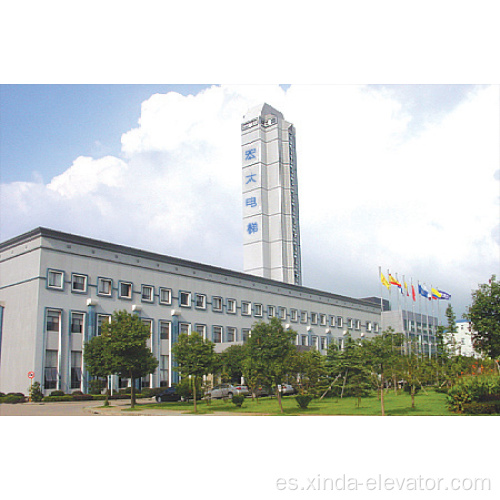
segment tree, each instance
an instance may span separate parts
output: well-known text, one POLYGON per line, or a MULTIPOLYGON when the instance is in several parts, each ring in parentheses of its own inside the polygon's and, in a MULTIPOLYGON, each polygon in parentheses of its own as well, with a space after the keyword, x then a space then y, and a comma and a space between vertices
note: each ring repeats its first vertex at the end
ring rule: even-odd
POLYGON ((141 320, 139 316, 121 310, 113 313, 111 322, 102 324, 102 354, 105 360, 109 355, 110 370, 114 374, 131 379, 131 408, 135 407, 136 400, 135 391, 135 379, 151 374, 158 367, 158 362, 146 344, 150 336, 150 330, 141 320))
POLYGON ((181 377, 193 377, 193 388, 194 412, 197 412, 197 385, 201 383, 202 377, 207 375, 212 372, 217 360, 214 350, 214 345, 211 341, 204 339, 197 331, 190 334, 180 334, 177 341, 172 348, 172 352, 177 363, 176 369, 180 373, 181 377))
POLYGON ((296 382, 292 385, 297 385, 299 394, 308 394, 314 396, 318 396, 318 391, 325 390, 326 375, 325 358, 322 354, 315 350, 294 352, 291 357, 291 370, 295 376, 296 382))
MULTIPOLYGON (((84 346, 84 361, 86 369, 91 376, 100 378, 107 377, 113 374, 113 367, 111 361, 112 358, 107 341, 108 337, 104 337, 101 335, 91 338, 84 346)), ((109 394, 108 385, 106 382, 106 396, 104 406, 109 406, 109 394)))
POLYGON ((231 382, 237 381, 237 383, 241 383, 241 378, 243 374, 243 366, 246 353, 245 345, 233 345, 221 352, 221 359, 222 371, 228 375, 231 382))
POLYGON ((453 355, 457 355, 456 348, 456 343, 455 334, 457 333, 456 318, 451 304, 448 304, 445 313, 448 321, 448 325, 446 331, 446 339, 448 350, 453 355))
POLYGON ((377 388, 379 389, 381 405, 381 415, 385 416, 384 395, 384 390, 386 382, 386 375, 397 351, 395 351, 395 346, 400 346, 400 336, 394 335, 394 331, 390 327, 379 336, 377 336, 363 342, 363 352, 374 376, 377 388))
POLYGON ((472 341, 474 348, 496 360, 500 357, 500 282, 498 282, 494 274, 487 284, 481 284, 478 289, 472 293, 472 303, 464 317, 470 321, 472 332, 472 341))
POLYGON ((296 350, 296 348, 293 342, 297 334, 294 330, 285 330, 281 322, 278 318, 273 317, 269 323, 262 322, 256 323, 253 327, 246 345, 247 348, 246 371, 251 371, 247 368, 250 367, 254 378, 259 378, 269 383, 275 388, 277 398, 281 412, 283 412, 281 397, 281 393, 278 388, 284 381, 290 370, 291 357, 296 350))

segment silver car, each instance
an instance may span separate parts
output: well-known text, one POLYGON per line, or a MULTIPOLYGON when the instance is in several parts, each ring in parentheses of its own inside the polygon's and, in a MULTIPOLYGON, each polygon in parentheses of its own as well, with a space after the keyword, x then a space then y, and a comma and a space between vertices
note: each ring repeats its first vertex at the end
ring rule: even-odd
POLYGON ((206 396, 210 397, 214 399, 229 398, 231 399, 234 395, 243 395, 245 396, 249 394, 248 387, 243 385, 219 384, 214 387, 206 393, 206 396))

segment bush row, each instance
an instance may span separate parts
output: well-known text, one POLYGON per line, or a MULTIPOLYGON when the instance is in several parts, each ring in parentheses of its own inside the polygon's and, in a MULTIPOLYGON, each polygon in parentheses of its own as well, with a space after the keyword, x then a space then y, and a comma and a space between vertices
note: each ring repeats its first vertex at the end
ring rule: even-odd
POLYGON ((2 393, 0 393, 0 404, 11 404, 24 403, 26 400, 25 396, 21 393, 10 393, 6 395, 2 393))
POLYGON ((449 408, 453 411, 458 413, 481 414, 485 414, 500 413, 500 376, 488 375, 486 376, 471 376, 462 378, 459 383, 448 390, 448 398, 449 408))

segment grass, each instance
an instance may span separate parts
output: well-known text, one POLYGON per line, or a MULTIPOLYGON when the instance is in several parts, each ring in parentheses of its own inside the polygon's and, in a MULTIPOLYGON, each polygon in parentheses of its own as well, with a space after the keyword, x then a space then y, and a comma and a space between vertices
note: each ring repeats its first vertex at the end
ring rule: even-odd
MULTIPOLYGON (((283 415, 347 415, 372 416, 381 415, 380 403, 379 398, 376 395, 362 399, 358 409, 356 398, 326 398, 322 400, 316 399, 312 400, 307 409, 299 408, 293 396, 283 397, 282 402, 284 411, 283 415)), ((426 394, 421 393, 416 396, 415 408, 411 409, 411 399, 409 395, 400 392, 397 395, 390 391, 384 395, 386 415, 401 416, 440 416, 455 415, 447 409, 446 395, 429 389, 426 394)), ((212 401, 210 405, 205 402, 197 402, 198 414, 205 414, 223 412, 247 415, 281 415, 277 400, 273 398, 260 398, 258 402, 246 397, 243 407, 239 408, 229 401, 220 400, 212 401)), ((138 405, 137 409, 163 409, 193 413, 193 404, 184 402, 170 402, 168 403, 138 405)))

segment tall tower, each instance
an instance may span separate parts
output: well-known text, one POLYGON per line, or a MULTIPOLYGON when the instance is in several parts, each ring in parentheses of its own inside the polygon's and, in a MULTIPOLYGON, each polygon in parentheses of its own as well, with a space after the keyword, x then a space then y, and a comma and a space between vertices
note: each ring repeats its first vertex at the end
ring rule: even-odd
POLYGON ((267 104, 262 104, 248 111, 244 117, 241 127, 242 139, 242 166, 244 253, 244 271, 251 274, 297 285, 302 285, 298 195, 295 138, 295 129, 292 124, 286 121, 281 113, 267 104))

